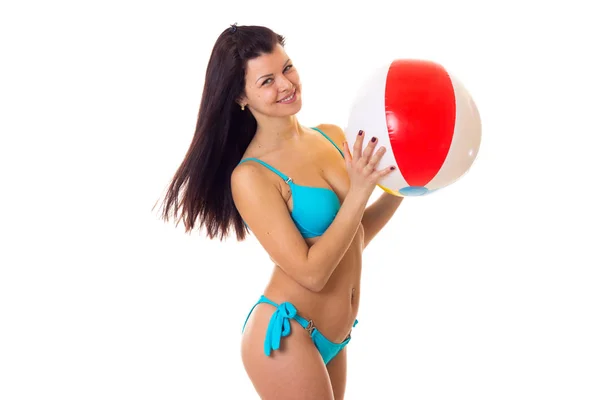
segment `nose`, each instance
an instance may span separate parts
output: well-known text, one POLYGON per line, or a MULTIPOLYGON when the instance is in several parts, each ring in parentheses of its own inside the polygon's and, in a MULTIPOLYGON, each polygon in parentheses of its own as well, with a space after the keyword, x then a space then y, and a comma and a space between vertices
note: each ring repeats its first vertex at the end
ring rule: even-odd
POLYGON ((282 78, 280 86, 280 90, 281 92, 292 91, 294 86, 294 85, 291 81, 286 78, 282 78))

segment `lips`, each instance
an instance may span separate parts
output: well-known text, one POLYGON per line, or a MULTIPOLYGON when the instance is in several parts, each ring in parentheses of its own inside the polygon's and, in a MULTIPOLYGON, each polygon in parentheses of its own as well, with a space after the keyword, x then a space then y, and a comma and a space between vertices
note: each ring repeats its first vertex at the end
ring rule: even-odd
POLYGON ((288 97, 281 99, 276 102, 280 103, 285 102, 292 100, 295 95, 296 91, 295 87, 293 91, 288 97))

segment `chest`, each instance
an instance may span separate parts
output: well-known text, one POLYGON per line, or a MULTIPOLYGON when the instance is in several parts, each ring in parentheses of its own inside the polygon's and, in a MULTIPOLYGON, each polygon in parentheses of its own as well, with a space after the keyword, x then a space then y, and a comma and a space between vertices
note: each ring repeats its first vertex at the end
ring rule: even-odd
POLYGON ((315 149, 305 152, 287 155, 285 163, 288 171, 288 175, 292 180, 292 185, 283 183, 282 190, 285 200, 289 202, 291 207, 293 203, 293 197, 312 198, 317 199, 327 197, 326 192, 318 189, 323 189, 334 192, 339 201, 343 202, 349 189, 349 180, 344 159, 336 149, 324 148, 326 149, 315 149))

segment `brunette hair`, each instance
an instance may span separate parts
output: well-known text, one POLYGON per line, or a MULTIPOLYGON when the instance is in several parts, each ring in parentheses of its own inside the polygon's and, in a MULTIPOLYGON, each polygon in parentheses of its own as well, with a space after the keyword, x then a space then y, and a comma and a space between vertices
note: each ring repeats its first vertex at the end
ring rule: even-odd
POLYGON ((163 203, 162 219, 168 222, 172 213, 174 219, 183 220, 186 234, 197 224, 199 228, 204 227, 209 238, 225 239, 234 230, 238 241, 246 239, 248 230, 234 204, 230 184, 231 175, 255 134, 257 126, 255 119, 248 110, 242 110, 237 101, 244 94, 246 66, 248 61, 261 55, 271 53, 277 44, 285 47, 285 38, 264 26, 239 26, 235 23, 222 32, 214 45, 207 67, 195 131, 189 148, 168 187, 163 203))

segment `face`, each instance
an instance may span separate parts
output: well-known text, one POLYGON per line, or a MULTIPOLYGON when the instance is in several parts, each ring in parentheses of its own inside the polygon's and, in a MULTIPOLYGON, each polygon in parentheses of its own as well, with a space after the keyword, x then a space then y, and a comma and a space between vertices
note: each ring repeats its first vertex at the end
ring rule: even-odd
POLYGON ((265 116, 276 117, 290 116, 298 112, 301 107, 301 84, 299 76, 290 58, 281 45, 277 45, 272 53, 262 55, 257 58, 248 61, 246 73, 245 95, 239 101, 254 114, 261 114, 265 116))

